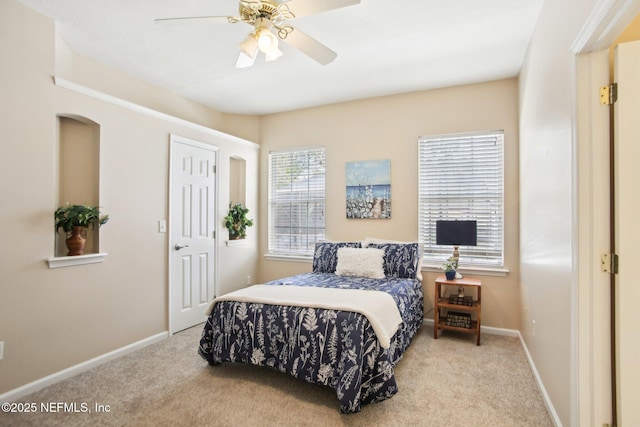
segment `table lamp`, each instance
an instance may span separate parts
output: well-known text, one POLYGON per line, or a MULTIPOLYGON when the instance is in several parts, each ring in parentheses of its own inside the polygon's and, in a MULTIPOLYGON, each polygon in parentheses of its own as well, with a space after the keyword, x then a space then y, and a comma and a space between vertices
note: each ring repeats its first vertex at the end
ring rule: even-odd
MULTIPOLYGON (((477 246, 477 221, 473 220, 438 220, 436 223, 436 245, 454 245, 453 256, 456 260, 457 267, 459 259, 459 246, 477 246)), ((462 278, 462 275, 458 272, 456 268, 456 278, 462 278)))

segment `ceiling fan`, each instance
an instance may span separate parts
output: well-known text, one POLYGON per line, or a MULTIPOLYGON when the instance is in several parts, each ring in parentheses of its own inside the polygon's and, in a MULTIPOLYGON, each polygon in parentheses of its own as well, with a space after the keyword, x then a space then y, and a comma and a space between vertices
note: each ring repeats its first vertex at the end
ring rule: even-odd
POLYGON ((283 54, 278 45, 279 40, 283 41, 323 65, 327 65, 337 57, 337 53, 333 51, 318 41, 290 25, 288 21, 296 18, 315 14, 330 10, 358 4, 361 0, 239 0, 239 16, 199 16, 164 18, 155 19, 156 22, 176 20, 205 19, 224 20, 229 23, 246 23, 254 27, 252 31, 240 45, 240 53, 236 64, 236 68, 245 68, 253 65, 259 51, 264 52, 267 62, 275 60, 283 54))

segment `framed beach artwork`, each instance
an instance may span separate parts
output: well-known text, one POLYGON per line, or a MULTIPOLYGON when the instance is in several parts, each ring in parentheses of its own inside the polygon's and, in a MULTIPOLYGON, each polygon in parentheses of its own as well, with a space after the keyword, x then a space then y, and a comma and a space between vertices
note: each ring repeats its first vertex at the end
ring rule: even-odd
POLYGON ((374 160, 370 161, 346 162, 346 216, 350 219, 362 218, 375 219, 386 219, 391 218, 391 197, 390 174, 390 160, 374 160))

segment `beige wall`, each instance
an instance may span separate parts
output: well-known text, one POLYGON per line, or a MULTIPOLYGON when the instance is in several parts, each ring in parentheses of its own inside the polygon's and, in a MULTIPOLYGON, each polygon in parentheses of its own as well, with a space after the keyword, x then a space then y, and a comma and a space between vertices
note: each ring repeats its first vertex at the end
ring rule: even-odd
MULTIPOLYGON (((60 40, 56 40, 53 22, 12 0, 0 2, 0 94, 0 128, 3 132, 0 160, 0 287, 0 340, 5 342, 4 358, 0 363, 0 394, 82 362, 168 330, 167 233, 158 233, 158 220, 168 219, 169 135, 173 133, 218 146, 218 235, 224 235, 222 224, 229 200, 229 158, 235 156, 247 161, 246 201, 250 209, 257 210, 257 173, 259 150, 257 145, 137 112, 53 85, 54 75, 130 101, 210 127, 218 126, 238 135, 258 135, 258 119, 239 120, 236 116, 226 116, 181 99, 67 51, 60 40), (100 250, 109 254, 104 263, 54 269, 49 269, 45 260, 54 255, 53 213, 58 203, 56 178, 58 133, 56 115, 84 117, 100 125, 100 204, 112 219, 100 231, 100 250), (56 50, 72 63, 55 58, 56 50)), ((257 231, 253 230, 244 246, 228 247, 218 238, 218 290, 225 293, 245 283, 247 274, 257 275, 257 231)))
MULTIPOLYGON (((589 182, 579 182, 577 167, 589 166, 586 161, 578 165, 577 153, 586 149, 585 144, 589 141, 579 141, 576 133, 576 58, 572 51, 584 27, 594 32, 592 27, 586 25, 591 17, 602 18, 600 7, 607 2, 595 0, 559 0, 544 3, 519 79, 520 103, 520 233, 522 312, 521 333, 556 413, 557 421, 565 426, 602 425, 601 419, 591 419, 588 425, 579 419, 580 408, 589 402, 589 390, 596 382, 584 384, 584 388, 578 391, 578 383, 589 378, 578 377, 578 357, 576 351, 581 343, 578 332, 589 329, 589 323, 599 319, 583 319, 584 323, 578 324, 578 306, 579 296, 577 259, 585 257, 592 248, 577 246, 578 224, 584 218, 587 225, 595 213, 588 210, 578 212, 578 189, 588 188, 589 182)), ((591 309, 596 313, 601 311, 601 301, 594 301, 591 309)), ((606 402, 593 402, 598 412, 606 402)), ((583 176, 590 175, 589 169, 579 171, 583 176)), ((583 407, 582 411, 594 411, 589 407, 583 407)), ((582 290, 588 289, 588 285, 581 283, 582 290)), ((594 351, 583 346, 582 351, 594 351)), ((584 360, 590 356, 580 355, 584 360)))
MULTIPOLYGON (((577 425, 573 316, 575 303, 573 223, 575 189, 573 119, 573 58, 569 48, 598 0, 561 0, 545 3, 519 81, 512 80, 386 97, 259 117, 228 115, 210 110, 73 53, 54 34, 54 22, 11 0, 0 3, 0 94, 0 126, 4 138, 0 146, 0 239, 0 340, 5 342, 4 360, 0 361, 0 393, 4 392, 167 329, 167 235, 157 233, 157 221, 167 217, 168 137, 169 132, 219 145, 219 218, 225 213, 229 189, 229 157, 236 156, 247 160, 247 204, 258 219, 245 245, 230 247, 219 241, 219 292, 226 292, 244 284, 248 272, 260 281, 311 270, 311 264, 266 260, 266 217, 267 151, 298 146, 326 145, 328 173, 327 238, 350 240, 369 236, 413 241, 417 234, 417 137, 421 135, 503 128, 505 132, 506 200, 505 232, 507 277, 485 276, 483 321, 490 326, 520 329, 562 425, 577 425), (54 254, 53 212, 56 206, 56 118, 60 114, 78 114, 101 125, 100 203, 113 218, 100 235, 100 247, 109 254, 104 264, 48 270, 44 260, 54 254), (345 220, 344 211, 344 168, 347 161, 391 158, 394 216, 388 221, 345 220), (259 157, 255 146, 225 142, 214 135, 146 116, 52 85, 53 75, 178 117, 263 144, 259 157)), ((425 273, 426 309, 432 309, 433 273, 425 273)))
POLYGON ((141 80, 136 79, 118 70, 107 67, 92 59, 76 53, 69 48, 61 37, 55 34, 55 64, 56 76, 113 96, 158 111, 252 141, 259 141, 259 117, 221 113, 194 102, 181 97, 167 90, 141 80))
MULTIPOLYGON (((511 79, 487 83, 370 99, 265 116, 261 122, 260 222, 266 225, 267 215, 268 151, 303 146, 326 146, 327 176, 326 235, 329 240, 355 240, 372 237, 400 240, 416 240, 418 232, 417 205, 418 183, 417 140, 419 136, 496 129, 505 129, 505 263, 510 272, 506 277, 483 276, 483 323, 488 326, 517 329, 520 323, 518 232, 518 149, 517 80, 511 79), (347 220, 345 213, 345 161, 391 159, 392 218, 388 220, 347 220)), ((311 270, 311 263, 272 261, 261 256, 259 263, 259 280, 264 281, 311 270)), ((433 308, 434 279, 437 273, 425 273, 423 279, 426 311, 433 308)), ((263 226, 260 230, 260 255, 267 254, 267 229, 263 226)))

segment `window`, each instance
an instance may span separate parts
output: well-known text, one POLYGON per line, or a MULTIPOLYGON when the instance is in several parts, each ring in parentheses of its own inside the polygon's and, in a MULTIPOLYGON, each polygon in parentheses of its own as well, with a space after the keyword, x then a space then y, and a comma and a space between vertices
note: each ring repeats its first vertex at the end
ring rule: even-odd
POLYGON ((270 255, 307 256, 312 256, 317 242, 325 239, 325 147, 269 152, 269 177, 268 214, 269 218, 268 243, 268 251, 270 255))
POLYGON ((419 236, 424 248, 424 258, 426 262, 440 263, 448 258, 453 252, 453 247, 436 245, 436 220, 477 220, 477 246, 460 247, 460 264, 465 265, 487 267, 503 267, 503 214, 504 210, 503 195, 503 130, 490 132, 422 137, 418 140, 419 152, 419 236))

